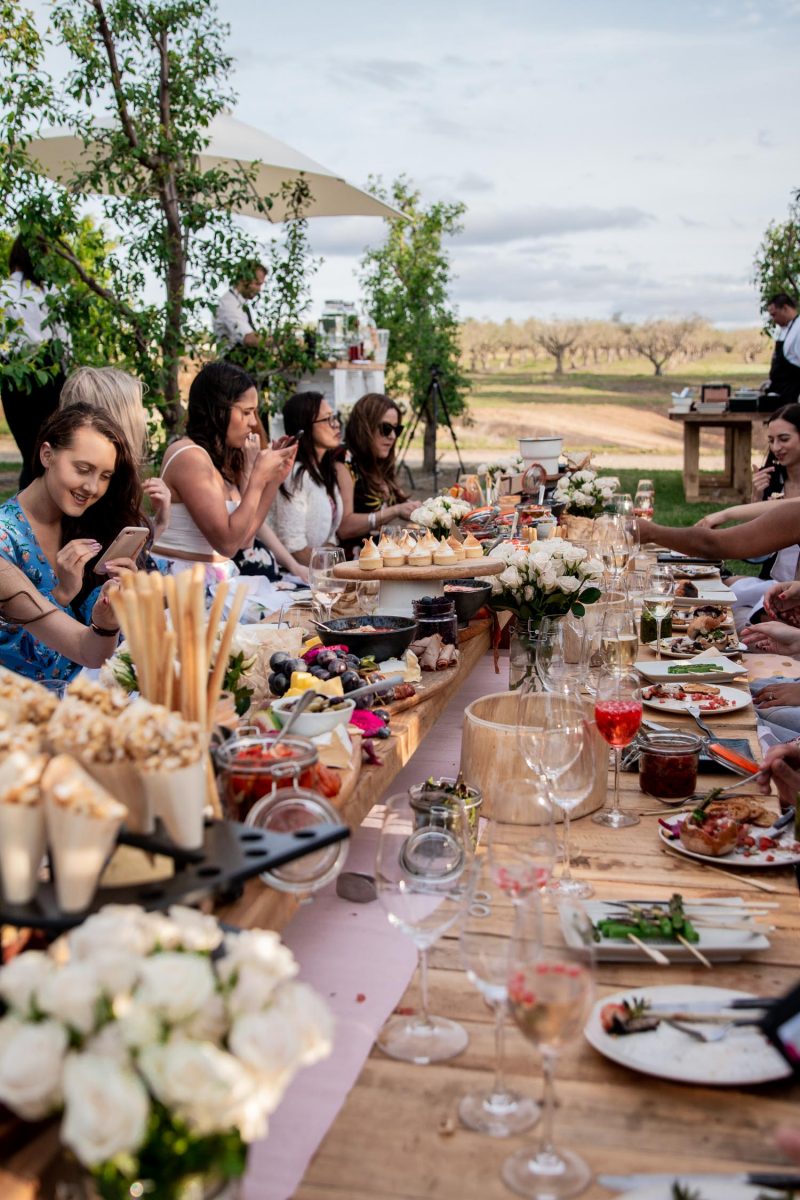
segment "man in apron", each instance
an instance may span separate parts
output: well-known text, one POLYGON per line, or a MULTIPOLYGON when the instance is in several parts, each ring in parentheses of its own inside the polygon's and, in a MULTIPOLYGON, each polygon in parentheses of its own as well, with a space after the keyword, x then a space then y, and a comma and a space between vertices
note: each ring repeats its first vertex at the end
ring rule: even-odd
POLYGON ((786 293, 781 292, 770 296, 765 309, 778 328, 775 340, 767 391, 776 397, 774 408, 778 408, 786 404, 795 403, 800 399, 800 324, 796 300, 786 293))

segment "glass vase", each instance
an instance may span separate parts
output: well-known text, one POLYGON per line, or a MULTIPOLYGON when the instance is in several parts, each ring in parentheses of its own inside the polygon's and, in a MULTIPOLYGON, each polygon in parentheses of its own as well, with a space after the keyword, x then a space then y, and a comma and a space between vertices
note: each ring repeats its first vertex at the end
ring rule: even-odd
POLYGON ((518 690, 524 685, 535 691, 543 690, 536 671, 536 650, 538 638, 538 622, 529 621, 516 617, 509 623, 509 679, 508 686, 510 691, 518 690))
MULTIPOLYGON (((170 1200, 240 1200, 243 1193, 243 1177, 228 1179, 195 1175, 188 1176, 178 1185, 176 1190, 169 1192, 170 1200)), ((61 1200, 102 1200, 93 1180, 88 1174, 81 1173, 70 1179, 67 1171, 59 1181, 55 1195, 61 1200)), ((132 1200, 167 1200, 157 1180, 140 1180, 131 1184, 129 1193, 132 1200)))

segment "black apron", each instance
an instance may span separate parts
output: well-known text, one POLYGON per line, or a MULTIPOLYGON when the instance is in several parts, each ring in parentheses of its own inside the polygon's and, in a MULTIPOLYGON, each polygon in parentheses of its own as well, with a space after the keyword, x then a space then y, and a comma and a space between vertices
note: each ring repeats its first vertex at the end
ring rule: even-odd
MULTIPOLYGON (((780 395, 782 404, 797 403, 800 396, 800 367, 790 362, 784 354, 784 339, 775 342, 770 369, 770 380, 769 391, 780 395)), ((792 326, 797 318, 794 318, 787 328, 786 334, 787 338, 792 326)))

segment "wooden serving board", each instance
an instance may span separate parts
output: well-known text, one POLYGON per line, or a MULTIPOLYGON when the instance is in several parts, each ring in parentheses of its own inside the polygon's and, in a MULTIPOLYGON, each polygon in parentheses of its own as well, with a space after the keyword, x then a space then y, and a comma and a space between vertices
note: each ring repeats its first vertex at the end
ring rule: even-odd
POLYGON ((489 576, 498 574, 504 569, 506 564, 500 560, 484 556, 482 559, 467 560, 448 566, 440 566, 434 565, 423 567, 404 566, 395 568, 383 567, 368 571, 362 571, 356 562, 337 564, 333 570, 333 575, 338 578, 360 582, 375 580, 410 582, 429 580, 457 580, 467 578, 489 576))

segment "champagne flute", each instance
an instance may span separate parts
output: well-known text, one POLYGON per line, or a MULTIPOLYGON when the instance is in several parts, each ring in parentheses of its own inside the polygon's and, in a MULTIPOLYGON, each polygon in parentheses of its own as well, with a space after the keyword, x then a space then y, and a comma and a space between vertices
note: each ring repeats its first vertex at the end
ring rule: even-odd
POLYGON ((496 1137, 505 1137, 530 1128, 539 1119, 540 1111, 534 1100, 509 1089, 503 1075, 504 1037, 507 1008, 508 957, 514 910, 501 876, 499 881, 496 862, 486 855, 475 861, 468 901, 461 920, 459 942, 461 960, 469 980, 478 990, 495 1016, 495 1073, 492 1086, 464 1094, 458 1106, 459 1117, 467 1128, 496 1137))
POLYGON ((606 665, 611 668, 624 669, 632 667, 638 655, 639 643, 634 612, 628 604, 611 605, 604 613, 601 630, 601 647, 606 665))
POLYGON ((322 621, 330 619, 332 608, 337 598, 344 590, 346 581, 337 579, 333 575, 333 570, 336 565, 345 562, 345 553, 342 547, 317 547, 312 552, 309 564, 309 583, 312 594, 312 600, 322 621))
POLYGON ((596 753, 596 724, 584 719, 580 751, 571 764, 550 782, 550 794, 554 803, 563 812, 563 864, 559 878, 550 882, 548 891, 556 896, 586 899, 594 895, 594 888, 588 883, 574 878, 571 871, 570 836, 570 820, 572 812, 588 797, 594 784, 597 766, 596 753))
POLYGON ((453 794, 426 792, 424 806, 414 806, 414 799, 407 791, 387 799, 376 855, 375 880, 377 894, 391 924, 413 938, 419 957, 421 996, 420 1012, 407 1016, 396 1016, 386 1023, 376 1042, 388 1056, 421 1065, 450 1059, 465 1050, 469 1037, 462 1026, 448 1018, 430 1015, 428 1004, 427 950, 459 920, 468 888, 473 855, 471 834, 464 803, 453 794))
POLYGON ((595 721, 601 736, 614 750, 614 788, 611 808, 592 815, 593 822, 616 829, 640 823, 639 815, 621 811, 619 793, 620 750, 634 741, 640 727, 643 714, 641 692, 638 675, 633 671, 606 670, 599 676, 595 701, 595 721))
POLYGON ((501 1178, 514 1193, 539 1200, 557 1200, 578 1195, 587 1188, 592 1178, 590 1168, 574 1151, 558 1149, 553 1140, 554 1112, 554 1076, 560 1053, 579 1038, 594 999, 592 925, 579 902, 561 901, 561 922, 571 930, 567 944, 556 930, 545 939, 545 920, 537 897, 532 896, 517 908, 509 955, 508 1000, 510 1014, 524 1036, 538 1049, 542 1062, 544 1081, 544 1111, 540 1141, 536 1148, 523 1148, 505 1161, 501 1178))
POLYGON ((649 573, 643 598, 643 609, 656 621, 656 659, 661 660, 661 632, 663 620, 672 613, 674 602, 674 595, 675 583, 670 571, 663 566, 656 566, 649 573))
POLYGON ((612 585, 615 589, 619 585, 620 577, 625 570, 634 551, 632 541, 625 529, 625 522, 622 517, 605 517, 601 526, 600 543, 600 552, 604 567, 612 579, 612 585))

